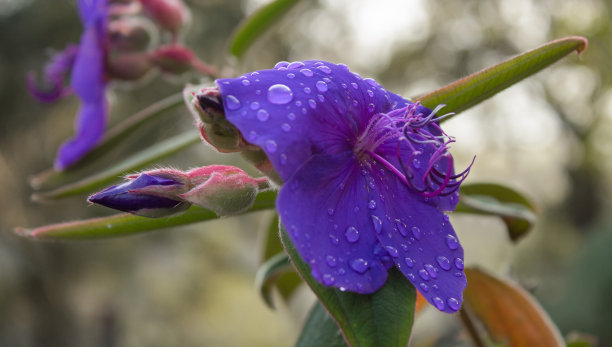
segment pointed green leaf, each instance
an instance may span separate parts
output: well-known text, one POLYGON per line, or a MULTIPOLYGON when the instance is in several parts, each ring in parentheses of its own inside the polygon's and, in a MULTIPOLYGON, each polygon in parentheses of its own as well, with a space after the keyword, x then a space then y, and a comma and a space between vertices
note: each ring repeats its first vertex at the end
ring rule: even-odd
POLYGON ((348 347, 338 326, 325 309, 319 302, 316 302, 313 307, 306 321, 302 331, 296 344, 296 347, 318 347, 322 346, 331 347, 348 347))
POLYGON ((257 288, 268 307, 274 309, 275 307, 272 297, 272 289, 277 279, 282 275, 289 272, 294 272, 287 255, 283 252, 281 252, 269 259, 259 267, 255 280, 255 288, 257 288))
MULTIPOLYGON (((40 227, 34 229, 16 228, 15 232, 22 236, 42 240, 80 240, 103 239, 132 235, 155 230, 210 220, 219 218, 214 212, 197 206, 192 206, 184 213, 162 218, 146 218, 125 213, 104 217, 57 224, 40 227)), ((274 208, 276 197, 276 191, 265 191, 259 193, 253 205, 247 212, 251 212, 274 208)))
POLYGON ((454 112, 458 113, 471 107, 490 97, 512 85, 554 63, 574 51, 581 53, 587 46, 587 41, 584 37, 575 36, 555 40, 529 51, 513 57, 503 62, 475 73, 428 94, 417 98, 423 105, 432 108, 442 104, 447 106, 442 109, 442 113, 454 112))
POLYGON ((128 158, 122 162, 110 168, 99 173, 76 182, 68 184, 51 191, 38 193, 32 195, 32 199, 36 201, 50 201, 82 194, 90 194, 108 185, 116 180, 120 177, 134 172, 182 150, 192 145, 200 142, 199 136, 196 132, 188 131, 188 132, 174 136, 128 158))
POLYGON ((117 145, 122 140, 126 138, 138 128, 168 111, 184 104, 182 94, 178 93, 156 102, 127 118, 107 131, 100 143, 95 147, 79 161, 62 171, 57 171, 51 168, 31 177, 29 181, 31 186, 36 189, 72 182, 77 180, 81 169, 93 163, 117 145))
POLYGON ((406 346, 409 340, 413 322, 416 299, 416 292, 410 281, 403 276, 395 267, 389 271, 389 276, 384 286, 374 294, 365 295, 349 292, 343 292, 332 287, 325 287, 312 277, 309 266, 302 259, 290 239, 285 229, 281 227, 281 240, 293 264, 303 278, 317 296, 321 303, 335 320, 342 331, 346 341, 352 346, 378 346, 382 347, 395 346, 406 346))
POLYGON ((255 41, 266 31, 275 24, 292 8, 300 1, 298 0, 275 0, 258 9, 251 15, 243 20, 232 36, 229 47, 229 52, 236 57, 240 58, 255 41))
POLYGON ((506 225, 509 235, 512 241, 517 241, 529 231, 535 222, 538 210, 536 206, 524 196, 511 188, 499 184, 481 183, 476 184, 465 184, 461 186, 461 190, 460 201, 455 211, 459 213, 467 213, 498 216, 503 220, 506 225))
POLYGON ((274 310, 275 307, 272 298, 272 288, 276 287, 284 300, 287 301, 302 282, 298 274, 289 266, 292 271, 285 271, 278 273, 268 270, 270 266, 274 266, 269 262, 279 254, 283 254, 287 257, 280 241, 278 229, 279 221, 278 214, 275 213, 269 224, 268 228, 264 230, 263 241, 264 246, 262 260, 265 263, 261 265, 258 274, 262 271, 262 283, 256 281, 256 288, 258 288, 267 305, 274 310))

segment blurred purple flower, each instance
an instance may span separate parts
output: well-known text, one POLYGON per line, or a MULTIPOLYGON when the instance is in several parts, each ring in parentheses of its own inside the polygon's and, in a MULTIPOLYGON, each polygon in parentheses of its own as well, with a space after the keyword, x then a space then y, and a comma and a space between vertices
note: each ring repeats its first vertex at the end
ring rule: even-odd
POLYGON ((395 266, 407 277, 429 302, 442 311, 452 313, 460 308, 466 280, 463 270, 463 250, 444 211, 453 210, 458 201, 458 188, 469 170, 456 175, 453 168, 453 159, 446 149, 453 140, 441 130, 434 112, 388 91, 371 79, 363 79, 345 66, 322 61, 280 62, 273 69, 253 72, 234 79, 217 79, 227 120, 237 127, 246 141, 261 147, 284 182, 277 201, 277 208, 283 224, 300 254, 311 267, 312 275, 324 285, 337 287, 341 290, 366 294, 375 292, 386 282, 388 269, 395 266))
POLYGON ((105 94, 105 80, 104 71, 106 52, 107 0, 78 0, 79 13, 84 29, 79 45, 68 45, 66 49, 52 57, 50 62, 45 68, 44 76, 46 85, 50 86, 49 90, 39 89, 36 85, 32 75, 28 76, 28 88, 33 96, 44 102, 52 102, 73 92, 81 99, 81 105, 76 120, 76 135, 62 144, 59 150, 55 163, 56 169, 62 170, 79 160, 83 156, 101 139, 105 129, 107 108, 105 94), (64 86, 64 80, 70 72, 70 87, 64 86))

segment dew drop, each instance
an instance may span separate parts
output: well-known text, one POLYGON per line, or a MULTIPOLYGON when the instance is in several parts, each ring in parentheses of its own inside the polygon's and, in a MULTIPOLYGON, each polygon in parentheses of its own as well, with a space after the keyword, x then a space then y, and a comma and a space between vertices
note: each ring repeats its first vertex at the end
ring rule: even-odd
POLYGON ((339 240, 335 235, 331 234, 330 233, 329 237, 332 244, 337 246, 337 244, 338 246, 340 242, 339 240))
POLYGON ((259 102, 255 102, 257 101, 250 103, 250 109, 254 110, 258 110, 260 107, 260 106, 259 102))
POLYGON ((305 64, 301 62, 297 61, 299 62, 294 62, 290 63, 287 67, 289 69, 297 69, 303 67, 305 64))
POLYGON ((454 261, 455 267, 460 270, 463 270, 464 268, 464 261, 460 258, 455 258, 454 261))
POLYGON ((270 114, 264 109, 260 109, 257 113, 257 118, 258 120, 263 122, 268 120, 270 116, 270 114))
POLYGON ((353 106, 357 107, 359 104, 357 100, 353 99, 352 102, 353 106))
POLYGON ((335 212, 334 208, 328 208, 327 212, 329 216, 333 216, 335 212))
POLYGON ((338 270, 338 274, 340 275, 344 275, 346 272, 344 268, 339 268, 338 270))
POLYGON ((371 114, 372 113, 375 111, 375 105, 371 103, 368 106, 368 110, 371 114))
POLYGON ((461 303, 455 298, 451 297, 447 299, 447 303, 450 308, 455 311, 459 310, 461 306, 461 303))
POLYGON ((335 257, 331 255, 328 255, 326 258, 326 260, 327 264, 331 267, 335 267, 337 265, 337 261, 335 257))
POLYGON ((369 89, 368 88, 367 93, 370 97, 374 97, 374 92, 372 90, 369 89))
POLYGON ((408 236, 408 232, 407 230, 400 219, 396 219, 395 221, 396 227, 397 225, 398 230, 402 236, 406 237, 408 236))
POLYGON ((448 234, 446 237, 446 241, 448 248, 452 250, 456 250, 459 246, 459 243, 456 237, 452 235, 448 234))
POLYGON ((404 260, 406 264, 409 268, 413 268, 415 264, 415 261, 412 259, 408 257, 407 256, 404 260))
POLYGON ((286 104, 290 102, 293 98, 293 93, 291 89, 287 86, 283 84, 276 84, 269 87, 267 94, 267 98, 270 103, 275 104, 286 104))
POLYGON ((419 276, 424 280, 429 280, 429 276, 428 272, 424 269, 422 269, 418 271, 419 276))
POLYGON ((353 209, 355 213, 358 213, 360 210, 359 206, 355 206, 354 209, 353 209))
POLYGON ((443 269, 447 271, 451 269, 451 266, 450 261, 447 257, 443 256, 438 256, 436 259, 437 262, 439 266, 443 269))
POLYGON ((348 72, 349 71, 349 67, 347 65, 340 63, 341 64, 337 64, 337 66, 348 72))
POLYGON ((416 240, 420 240, 422 235, 422 234, 419 228, 415 226, 414 225, 411 229, 412 234, 416 240))
POLYGON ((281 154, 280 157, 280 163, 281 165, 285 165, 287 162, 287 155, 285 154, 281 154))
POLYGON ((429 288, 426 283, 422 282, 419 284, 419 288, 420 287, 422 292, 428 292, 429 290, 429 288))
POLYGON ((289 120, 295 120, 296 118, 296 117, 295 113, 289 113, 287 116, 289 120))
POLYGON ((320 94, 319 95, 318 93, 317 98, 320 102, 324 102, 325 100, 324 96, 320 94))
POLYGON ((445 306, 445 304, 443 300, 439 297, 434 297, 432 300, 435 306, 440 310, 444 310, 445 306))
POLYGON ((368 204, 368 208, 372 210, 374 210, 376 207, 376 201, 372 200, 370 200, 368 204))
POLYGON ((371 215, 372 222, 376 233, 379 234, 381 233, 382 229, 382 222, 380 218, 374 215, 371 215))
POLYGON ((311 88, 307 87, 303 88, 303 90, 306 94, 310 94, 311 92, 311 88))
POLYGON ((289 64, 289 63, 285 61, 282 61, 275 64, 274 69, 278 69, 277 70, 282 67, 282 68, 286 68, 289 64))
POLYGON ((295 78, 295 74, 293 73, 288 73, 287 76, 287 78, 291 79, 295 78))
POLYGON ((301 71, 300 69, 300 74, 301 72, 304 76, 309 77, 313 76, 313 72, 309 69, 302 69, 301 71))
POLYGON ((332 72, 330 68, 329 67, 322 65, 324 66, 320 66, 316 69, 318 69, 323 72, 327 74, 330 74, 332 72))
POLYGON ((352 84, 351 82, 351 86, 353 87, 353 89, 357 90, 359 88, 357 83, 353 82, 352 84))
POLYGON ((273 140, 268 140, 265 142, 265 146, 268 151, 268 152, 272 153, 276 152, 277 148, 277 143, 273 140))
POLYGON ((351 261, 350 265, 352 269, 359 273, 364 273, 368 270, 369 264, 366 259, 360 258, 358 258, 351 261))
POLYGON ((298 99, 295 103, 296 106, 298 107, 302 106, 302 102, 299 100, 298 99))
POLYGON ((436 270, 434 266, 430 264, 425 264, 424 267, 427 272, 431 278, 437 278, 437 274, 436 270))
POLYGON ((302 114, 307 114, 307 112, 308 112, 306 108, 302 108, 301 110, 302 114))
POLYGON ((239 109, 241 105, 240 102, 235 96, 231 95, 227 95, 226 99, 225 97, 225 102, 228 109, 233 110, 239 109))
POLYGON ((288 123, 284 123, 281 125, 281 129, 285 132, 289 132, 291 129, 291 125, 288 124, 288 123))
POLYGON ((249 136, 249 140, 252 141, 256 140, 257 136, 257 133, 254 131, 250 131, 249 136))
POLYGON ((326 286, 329 286, 335 283, 335 278, 330 274, 325 274, 322 276, 323 282, 326 286))
POLYGON ((315 100, 311 99, 310 100, 309 98, 308 103, 310 107, 310 108, 315 109, 317 105, 315 100))
POLYGON ((419 169, 421 167, 421 163, 420 162, 417 158, 414 158, 412 162, 412 166, 415 168, 419 169))
POLYGON ((409 280, 414 281, 416 278, 414 274, 410 273, 408 275, 407 273, 407 278, 408 276, 409 280))
POLYGON ((345 236, 348 242, 354 243, 358 241, 359 239, 359 231, 353 226, 349 226, 351 227, 348 227, 345 233, 345 236))
POLYGON ((377 87, 378 85, 378 83, 374 80, 371 78, 367 78, 363 80, 365 81, 372 86, 377 87))
POLYGON ((251 85, 250 84, 250 81, 246 79, 244 79, 241 81, 242 85, 247 86, 251 85))
POLYGON ((342 83, 341 86, 345 89, 349 88, 348 87, 345 83, 342 83))
POLYGON ((338 289, 342 292, 348 291, 347 290, 347 288, 343 286, 340 286, 338 289))
POLYGON ((328 88, 327 84, 323 81, 320 81, 316 82, 316 87, 318 91, 322 93, 327 91, 328 89, 328 88))
POLYGON ((385 249, 390 256, 394 258, 395 258, 399 257, 399 253, 397 249, 395 247, 389 246, 385 246, 385 249))

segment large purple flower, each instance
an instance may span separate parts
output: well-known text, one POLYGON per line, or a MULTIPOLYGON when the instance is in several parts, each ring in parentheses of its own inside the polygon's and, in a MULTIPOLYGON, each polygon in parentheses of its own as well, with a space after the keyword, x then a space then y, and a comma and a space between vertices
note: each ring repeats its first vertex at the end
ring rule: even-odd
POLYGON ((47 102, 51 102, 72 92, 76 93, 81 100, 81 105, 76 120, 76 135, 61 145, 55 163, 56 168, 62 170, 79 160, 83 156, 101 139, 105 128, 107 109, 105 94, 105 80, 104 71, 106 51, 106 31, 108 6, 106 0, 78 0, 79 13, 84 29, 79 45, 70 45, 63 51, 55 55, 45 69, 46 84, 51 88, 47 90, 41 90, 36 86, 31 75, 28 79, 28 86, 30 91, 37 99, 47 102), (67 73, 71 74, 70 87, 64 86, 64 80, 67 73))
POLYGON ((407 277, 429 302, 442 311, 452 313, 460 308, 466 280, 463 270, 463 250, 452 227, 443 211, 453 210, 458 200, 458 188, 468 171, 454 175, 452 156, 446 150, 452 140, 440 129, 434 112, 388 91, 371 79, 363 79, 343 65, 321 61, 281 62, 273 69, 253 72, 234 79, 221 79, 217 81, 223 101, 226 119, 238 128, 245 140, 262 148, 284 182, 277 201, 277 208, 283 224, 303 259, 311 266, 312 275, 324 285, 364 294, 375 292, 386 282, 388 269, 395 266, 407 277))

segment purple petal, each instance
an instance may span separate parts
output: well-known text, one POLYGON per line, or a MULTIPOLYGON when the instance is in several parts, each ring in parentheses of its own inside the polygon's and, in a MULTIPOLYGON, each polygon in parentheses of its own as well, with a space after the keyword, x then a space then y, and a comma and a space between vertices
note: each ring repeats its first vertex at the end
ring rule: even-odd
POLYGON ((372 161, 368 176, 370 182, 370 214, 382 222, 382 227, 377 235, 378 239, 401 272, 406 275, 427 300, 442 311, 450 313, 457 311, 462 301, 462 293, 467 284, 463 268, 463 250, 454 231, 445 214, 431 205, 426 203, 395 176, 386 171, 377 163, 372 161))
POLYGON ((373 293, 383 285, 387 277, 387 269, 376 254, 378 242, 372 227, 372 221, 368 213, 367 199, 368 193, 365 180, 358 163, 350 151, 339 155, 315 155, 290 178, 282 187, 278 196, 277 205, 281 220, 301 256, 311 267, 313 277, 325 285, 360 293, 373 293))
POLYGON ((26 83, 29 93, 38 100, 44 102, 53 102, 65 96, 71 92, 71 88, 64 88, 64 82, 65 78, 72 69, 78 50, 78 45, 70 44, 62 51, 53 55, 50 60, 46 65, 44 70, 44 83, 48 86, 45 88, 38 88, 35 77, 32 72, 27 76, 26 83))
POLYGON ((72 72, 71 81, 71 85, 75 92, 84 103, 98 103, 104 96, 104 89, 105 85, 103 76, 104 68, 104 59, 105 53, 98 36, 98 29, 95 25, 87 28, 82 35, 77 55, 72 72))
POLYGON ((307 160, 314 154, 320 153, 335 154, 350 150, 350 144, 346 141, 356 139, 366 125, 373 113, 386 112, 409 103, 396 94, 388 92, 371 79, 364 79, 352 73, 344 66, 322 61, 305 61, 277 65, 277 69, 263 70, 247 74, 240 78, 216 80, 224 101, 226 118, 239 129, 246 140, 261 147, 265 151, 279 174, 286 181, 307 160))
POLYGON ((77 4, 80 18, 82 23, 86 26, 90 25, 94 21, 96 20, 97 16, 105 10, 107 5, 106 5, 108 0, 78 0, 77 4))
POLYGON ((55 163, 55 169, 62 170, 78 161, 82 157, 86 154, 99 142, 104 132, 106 120, 106 100, 99 103, 83 103, 76 118, 76 136, 63 143, 58 152, 55 163))

